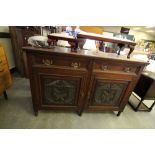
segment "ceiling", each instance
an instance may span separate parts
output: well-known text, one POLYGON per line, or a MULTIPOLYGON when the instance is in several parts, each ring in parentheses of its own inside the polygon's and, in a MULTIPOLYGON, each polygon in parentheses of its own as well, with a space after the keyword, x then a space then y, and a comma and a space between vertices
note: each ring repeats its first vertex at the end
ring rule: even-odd
MULTIPOLYGON (((155 38, 155 26, 123 26, 124 27, 130 28, 130 30, 144 32, 149 34, 150 35, 154 36, 155 38)), ((120 32, 120 29, 122 26, 103 26, 103 29, 107 31, 116 32, 114 31, 120 32)))
POLYGON ((155 26, 134 26, 130 27, 130 28, 135 31, 139 31, 147 33, 151 35, 155 36, 155 26))

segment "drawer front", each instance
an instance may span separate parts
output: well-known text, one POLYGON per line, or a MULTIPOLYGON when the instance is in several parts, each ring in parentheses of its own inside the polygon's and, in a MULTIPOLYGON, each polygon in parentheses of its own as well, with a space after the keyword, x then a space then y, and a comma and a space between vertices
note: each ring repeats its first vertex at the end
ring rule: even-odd
POLYGON ((93 65, 93 69, 96 70, 104 71, 123 73, 134 73, 138 74, 140 70, 140 67, 138 66, 131 66, 133 65, 123 63, 121 64, 110 62, 105 62, 101 61, 103 62, 98 61, 94 61, 93 65))
POLYGON ((51 67, 49 66, 53 67, 51 66, 64 67, 68 67, 76 69, 78 69, 82 68, 87 69, 89 65, 89 61, 87 59, 70 57, 63 56, 59 57, 60 56, 43 55, 33 55, 32 57, 32 61, 33 65, 41 65, 45 67, 46 66, 51 67))

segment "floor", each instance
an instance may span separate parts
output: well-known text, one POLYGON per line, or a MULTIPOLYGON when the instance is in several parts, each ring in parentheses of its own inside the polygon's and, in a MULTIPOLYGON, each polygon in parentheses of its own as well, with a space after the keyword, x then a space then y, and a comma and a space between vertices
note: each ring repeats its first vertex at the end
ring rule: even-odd
POLYGON ((57 129, 110 129, 136 129, 155 128, 155 108, 150 112, 135 112, 131 109, 129 105, 126 106, 124 111, 118 118, 113 112, 95 113, 83 113, 82 117, 79 117, 76 113, 72 112, 67 112, 45 111, 39 111, 39 115, 36 117, 34 116, 33 111, 30 91, 29 80, 28 80, 19 76, 15 76, 13 86, 7 90, 7 92, 9 99, 5 100, 3 96, 0 96, 0 128, 5 129, 15 129, 13 128, 22 129, 44 129, 48 128, 57 129))

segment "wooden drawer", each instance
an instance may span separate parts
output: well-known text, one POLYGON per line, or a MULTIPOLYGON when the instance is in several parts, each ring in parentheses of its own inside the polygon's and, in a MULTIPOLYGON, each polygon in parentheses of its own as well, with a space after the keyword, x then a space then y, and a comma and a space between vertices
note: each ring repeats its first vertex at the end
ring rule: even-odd
POLYGON ((68 57, 64 56, 64 57, 55 56, 47 55, 33 55, 32 57, 32 61, 33 65, 39 65, 37 64, 44 66, 44 67, 46 66, 50 67, 51 66, 64 67, 68 67, 76 69, 85 68, 83 69, 88 69, 89 63, 89 61, 88 60, 83 58, 81 59, 82 58, 68 57))
POLYGON ((135 66, 125 63, 127 64, 123 63, 107 62, 94 61, 93 66, 93 70, 99 70, 106 71, 115 72, 130 73, 134 73, 138 74, 140 70, 140 67, 139 66, 135 66))

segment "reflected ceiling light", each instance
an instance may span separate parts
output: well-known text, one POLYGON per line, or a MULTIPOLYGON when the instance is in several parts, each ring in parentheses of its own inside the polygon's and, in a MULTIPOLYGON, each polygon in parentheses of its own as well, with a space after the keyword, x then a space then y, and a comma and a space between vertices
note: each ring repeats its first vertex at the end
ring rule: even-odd
POLYGON ((134 27, 136 28, 133 28, 133 30, 140 30, 142 28, 138 27, 134 27))
POLYGON ((155 26, 147 26, 144 28, 154 28, 155 26))
POLYGON ((146 32, 147 32, 151 33, 155 31, 151 30, 147 30, 146 32))

